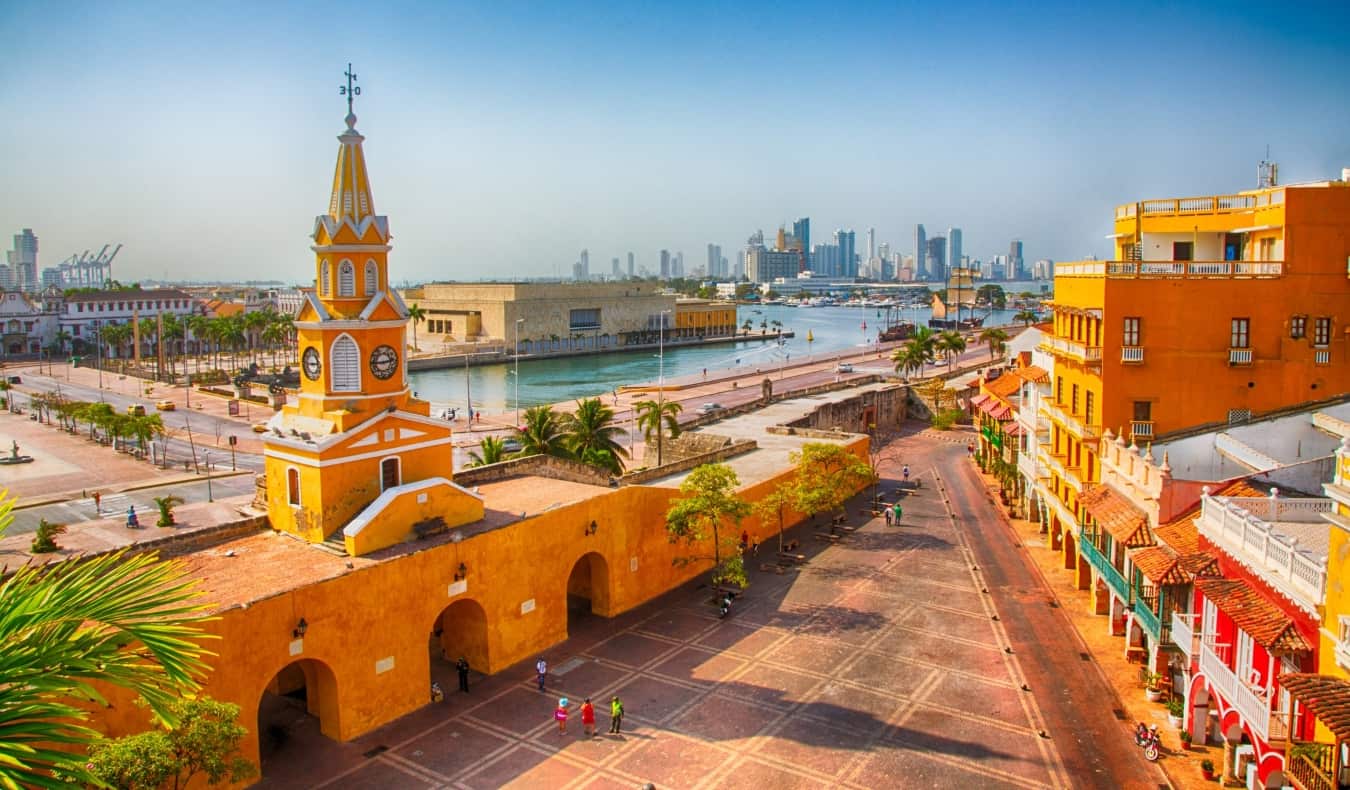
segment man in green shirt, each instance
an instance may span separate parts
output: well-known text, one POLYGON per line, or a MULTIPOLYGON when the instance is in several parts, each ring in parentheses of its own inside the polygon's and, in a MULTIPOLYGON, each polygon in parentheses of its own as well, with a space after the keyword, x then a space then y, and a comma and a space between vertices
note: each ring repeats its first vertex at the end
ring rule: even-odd
POLYGON ((900 526, 900 522, 902 515, 902 508, 898 501, 893 507, 894 523, 896 527, 900 526))
POLYGON ((624 707, 618 696, 613 696, 611 702, 611 726, 609 732, 613 734, 619 734, 621 730, 621 725, 624 712, 624 707))

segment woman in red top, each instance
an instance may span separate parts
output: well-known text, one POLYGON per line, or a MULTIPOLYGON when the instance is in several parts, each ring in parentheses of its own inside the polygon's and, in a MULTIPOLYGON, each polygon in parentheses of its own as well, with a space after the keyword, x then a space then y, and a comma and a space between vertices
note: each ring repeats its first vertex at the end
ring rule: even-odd
POLYGON ((594 736, 595 728, 595 712, 589 697, 585 699, 580 709, 585 734, 588 738, 594 736))
POLYGON ((566 724, 568 716, 568 709, 569 703, 567 698, 561 698, 554 715, 559 725, 559 734, 565 734, 566 730, 566 724))

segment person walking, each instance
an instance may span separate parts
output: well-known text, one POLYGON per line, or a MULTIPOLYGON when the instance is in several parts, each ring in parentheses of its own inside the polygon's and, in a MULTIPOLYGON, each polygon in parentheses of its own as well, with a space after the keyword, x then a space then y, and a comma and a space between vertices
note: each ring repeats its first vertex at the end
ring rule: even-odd
POLYGON ((92 497, 96 510, 96 514, 101 516, 101 492, 97 491, 93 491, 92 497))
POLYGON ((595 713, 594 708, 589 697, 585 698, 580 710, 584 733, 587 738, 592 738, 595 734, 595 713))
POLYGON ((902 509, 900 504, 898 501, 893 507, 894 514, 893 515, 895 526, 899 527, 902 516, 902 509))
POLYGON ((548 667, 544 658, 540 657, 536 664, 538 687, 540 691, 544 691, 548 667))
POLYGON ((564 697, 559 700, 558 705, 554 715, 559 727, 559 734, 562 735, 566 733, 566 725, 569 713, 568 709, 569 705, 569 700, 564 697))
POLYGON ((469 690, 468 680, 470 667, 465 657, 461 656, 457 661, 456 666, 458 673, 460 691, 467 693, 469 690))
POLYGON ((888 527, 892 526, 893 516, 893 511, 889 508, 883 508, 885 522, 888 527))
POLYGON ((624 713, 624 706, 617 695, 612 697, 611 702, 611 726, 609 732, 613 734, 620 734, 622 721, 624 713))
POLYGON ((908 483, 910 475, 910 469, 907 464, 902 467, 902 475, 904 483, 908 483))

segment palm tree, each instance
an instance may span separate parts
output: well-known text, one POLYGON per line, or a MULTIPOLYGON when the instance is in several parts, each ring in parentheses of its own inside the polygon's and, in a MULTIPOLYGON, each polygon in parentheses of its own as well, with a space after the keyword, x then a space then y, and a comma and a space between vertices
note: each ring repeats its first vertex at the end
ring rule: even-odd
MULTIPOLYGON (((69 560, 50 565, 22 564, 0 587, 0 683, 0 787, 53 788, 94 785, 84 752, 101 735, 88 725, 88 701, 108 705, 98 687, 117 686, 139 695, 156 715, 176 724, 170 706, 184 694, 195 691, 208 668, 198 641, 203 634, 197 626, 204 609, 192 600, 196 594, 181 563, 160 561, 152 554, 129 555, 119 552, 83 560, 69 560)), ((0 536, 10 524, 12 501, 0 489, 0 536)))
POLYGON ((567 443, 567 437, 563 430, 562 421, 551 405, 537 405, 528 408, 524 415, 524 426, 515 430, 516 437, 521 445, 521 450, 514 454, 515 458, 533 455, 549 455, 557 457, 568 458, 572 456, 567 443))
POLYGON ((1037 314, 1034 310, 1024 309, 1016 313, 1013 320, 1023 321, 1024 326, 1028 326, 1039 318, 1037 314))
POLYGON ((928 360, 921 345, 917 344, 911 340, 893 351, 891 358, 895 365, 896 372, 902 372, 907 380, 912 373, 920 372, 928 360))
POLYGON ((615 475, 621 474, 624 468, 621 459, 629 455, 617 439, 624 431, 613 424, 614 411, 597 398, 590 398, 577 402, 577 409, 573 414, 564 416, 562 420, 571 452, 585 463, 605 469, 615 475))
POLYGON ((749 333, 753 328, 753 321, 747 318, 741 326, 745 333, 749 333))
POLYGON ((657 466, 662 466, 663 446, 663 436, 668 433, 671 439, 678 437, 680 430, 677 416, 682 410, 682 405, 674 401, 643 400, 632 404, 637 414, 636 425, 644 431, 644 436, 648 441, 655 433, 657 440, 657 466))
POLYGON ((261 339, 271 351, 272 357, 272 366, 277 368, 277 350, 286 338, 287 330, 284 320, 272 320, 261 330, 261 339))
POLYGON ((262 341, 261 335, 266 326, 271 323, 271 317, 274 313, 269 308, 248 313, 244 313, 240 319, 241 327, 245 335, 250 361, 255 361, 255 353, 261 345, 262 341))
POLYGON ((416 337, 417 325, 426 318, 426 309, 421 308, 419 304, 415 303, 407 307, 407 313, 412 325, 412 347, 414 351, 418 350, 416 337))
POLYGON ((58 349, 58 353, 64 354, 68 343, 73 339, 72 335, 65 329, 61 329, 54 335, 54 340, 58 349))
POLYGON ((152 498, 159 511, 158 521, 156 525, 160 527, 165 527, 172 526, 176 523, 173 514, 173 509, 178 505, 183 504, 185 500, 181 497, 174 495, 169 495, 165 496, 152 498))
POLYGON ((989 348, 991 357, 991 361, 1006 350, 1006 343, 1008 336, 1006 332, 998 328, 986 328, 980 333, 979 338, 980 342, 986 344, 989 348))
POLYGON ((469 467, 479 467, 497 463, 506 460, 505 443, 503 439, 493 436, 486 436, 479 443, 480 451, 470 451, 471 460, 469 467))
POLYGON ((949 374, 952 370, 957 357, 967 349, 967 342, 964 336, 958 331, 949 330, 941 333, 937 338, 934 344, 936 349, 942 351, 947 358, 949 374))

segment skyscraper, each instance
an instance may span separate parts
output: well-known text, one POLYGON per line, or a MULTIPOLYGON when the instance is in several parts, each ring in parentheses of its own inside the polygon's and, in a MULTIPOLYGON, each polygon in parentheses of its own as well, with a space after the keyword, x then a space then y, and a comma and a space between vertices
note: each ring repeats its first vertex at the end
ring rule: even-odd
POLYGON ((627 276, 632 279, 635 275, 635 254, 630 250, 627 254, 627 276))
POLYGON ((1023 255, 1023 244, 1021 240, 1016 239, 1010 242, 1009 260, 1010 270, 1007 276, 1011 279, 1020 280, 1026 279, 1026 273, 1023 255))
POLYGON ((948 249, 946 259, 947 266, 955 268, 962 266, 962 233, 961 229, 953 227, 948 229, 948 249))
POLYGON ((852 229, 846 230, 835 230, 835 245, 839 250, 839 265, 837 277, 855 277, 859 274, 855 251, 856 235, 852 229))
POLYGON ((812 264, 809 258, 809 253, 811 249, 810 232, 810 221, 809 217, 802 217, 793 222, 793 235, 800 243, 804 256, 806 256, 806 268, 811 268, 812 264))
POLYGON ((612 278, 617 279, 621 278, 620 260, 617 256, 612 259, 612 278))
POLYGON ((668 250, 662 249, 659 254, 660 263, 659 268, 659 278, 662 280, 669 280, 671 276, 671 257, 668 250))
POLYGON ((869 261, 876 256, 875 228, 869 228, 867 232, 867 258, 869 261))
POLYGON ((671 263, 671 276, 674 278, 682 278, 685 276, 683 251, 677 251, 672 258, 671 263))
POLYGON ((928 280, 929 272, 927 257, 927 242, 925 229, 922 224, 917 224, 915 232, 915 254, 916 278, 920 280, 928 280))
POLYGON ((711 278, 723 278, 728 275, 722 264, 723 260, 722 253, 720 245, 709 243, 707 246, 707 262, 706 275, 711 278))
POLYGON ((38 239, 30 228, 23 228, 22 233, 13 235, 13 250, 6 253, 15 289, 36 293, 41 289, 37 274, 38 239))
POLYGON ((936 236, 927 240, 926 258, 928 266, 927 280, 941 282, 946 280, 947 273, 946 268, 947 240, 942 236, 936 236))

